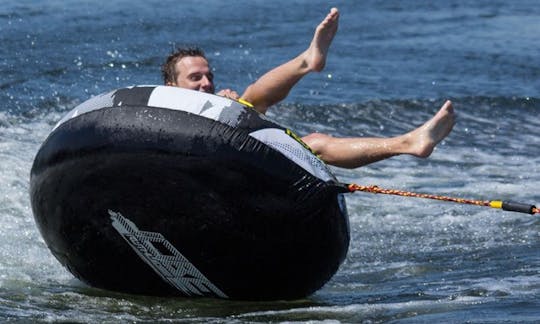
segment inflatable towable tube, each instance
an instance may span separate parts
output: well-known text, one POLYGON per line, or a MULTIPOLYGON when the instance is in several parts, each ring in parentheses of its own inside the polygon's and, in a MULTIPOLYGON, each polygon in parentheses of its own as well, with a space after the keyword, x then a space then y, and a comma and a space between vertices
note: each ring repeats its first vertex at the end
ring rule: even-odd
POLYGON ((35 220, 46 243, 56 258, 75 276, 92 286, 120 292, 153 295, 209 296, 252 300, 291 299, 307 296, 321 287, 333 276, 346 255, 349 242, 349 226, 341 186, 325 165, 285 129, 253 110, 229 99, 205 93, 165 86, 141 86, 121 89, 95 97, 79 105, 60 121, 39 150, 31 171, 30 193, 35 220))

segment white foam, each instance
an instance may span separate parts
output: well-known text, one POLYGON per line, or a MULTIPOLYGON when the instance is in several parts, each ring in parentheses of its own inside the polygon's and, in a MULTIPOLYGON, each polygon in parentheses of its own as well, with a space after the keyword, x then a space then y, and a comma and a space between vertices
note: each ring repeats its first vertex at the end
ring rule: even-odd
MULTIPOLYGON (((0 127, 0 158, 2 165, 0 172, 0 223, 0 274, 0 287, 6 287, 17 290, 38 285, 45 284, 50 280, 67 280, 71 278, 58 262, 54 258, 47 248, 35 224, 31 210, 28 192, 30 170, 33 159, 41 142, 45 138, 52 127, 51 119, 56 119, 60 116, 55 113, 47 118, 36 121, 32 121, 12 119, 8 128, 0 127)), ((5 116, 1 118, 9 118, 5 116)))

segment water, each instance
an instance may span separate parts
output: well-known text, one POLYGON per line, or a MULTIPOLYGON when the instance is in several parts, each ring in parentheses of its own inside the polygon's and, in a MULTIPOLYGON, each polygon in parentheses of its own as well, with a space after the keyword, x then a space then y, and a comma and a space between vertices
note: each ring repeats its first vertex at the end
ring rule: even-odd
POLYGON ((19 1, 5 0, 0 10, 0 271, 0 321, 165 322, 263 323, 268 322, 482 322, 536 322, 540 320, 540 221, 539 217, 455 204, 359 193, 347 197, 353 239, 348 257, 334 278, 317 293, 299 301, 256 303, 206 299, 156 298, 118 294, 87 287, 69 274, 48 251, 34 223, 28 196, 29 172, 34 155, 56 121, 73 106, 96 94, 134 84, 160 84, 159 66, 175 44, 199 44, 204 47, 215 69, 217 88, 230 87, 240 91, 263 72, 302 51, 308 43, 315 25, 332 5, 342 11, 341 25, 324 72, 304 78, 284 103, 271 109, 268 116, 304 135, 315 130, 341 136, 393 136, 414 128, 430 117, 447 97, 453 101, 459 116, 454 131, 426 161, 403 156, 355 170, 333 169, 341 181, 476 199, 507 199, 540 204, 539 174, 540 50, 540 5, 535 1, 360 1, 210 1, 201 6, 197 1, 19 1))

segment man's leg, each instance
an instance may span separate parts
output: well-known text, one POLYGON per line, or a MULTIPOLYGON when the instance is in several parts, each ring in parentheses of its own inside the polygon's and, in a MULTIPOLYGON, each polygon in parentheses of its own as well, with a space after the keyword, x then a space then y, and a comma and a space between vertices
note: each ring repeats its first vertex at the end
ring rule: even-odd
POLYGON ((295 58, 273 69, 265 74, 247 88, 241 98, 253 104, 256 110, 264 114, 268 108, 284 99, 295 84, 304 76, 308 73, 314 71, 320 71, 324 68, 326 61, 327 53, 338 27, 339 13, 336 8, 332 8, 328 15, 325 18, 317 27, 312 41, 308 49, 295 58))
POLYGON ((418 128, 408 133, 396 137, 388 138, 336 138, 331 136, 318 133, 313 133, 301 139, 327 163, 335 166, 347 168, 355 168, 385 159, 394 156, 402 154, 407 154, 424 158, 429 156, 437 144, 449 134, 453 127, 454 123, 454 113, 451 101, 446 101, 439 111, 428 121, 418 128))

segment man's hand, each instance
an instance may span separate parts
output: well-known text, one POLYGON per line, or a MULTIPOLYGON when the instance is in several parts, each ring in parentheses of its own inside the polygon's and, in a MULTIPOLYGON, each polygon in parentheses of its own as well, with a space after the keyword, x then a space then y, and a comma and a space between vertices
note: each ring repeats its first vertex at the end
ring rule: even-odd
POLYGON ((236 91, 234 91, 230 89, 223 89, 218 92, 217 95, 225 97, 230 99, 237 100, 239 99, 239 96, 236 91))

